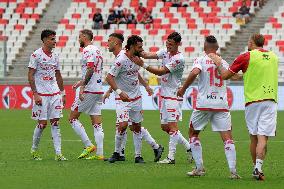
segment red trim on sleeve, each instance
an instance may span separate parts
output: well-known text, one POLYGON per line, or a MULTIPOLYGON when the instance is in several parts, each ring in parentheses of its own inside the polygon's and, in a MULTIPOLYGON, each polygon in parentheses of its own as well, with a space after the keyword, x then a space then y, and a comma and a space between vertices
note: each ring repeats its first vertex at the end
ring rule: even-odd
POLYGON ((88 68, 93 68, 94 66, 94 62, 88 62, 87 65, 88 68))
POLYGON ((241 69, 243 73, 245 73, 248 67, 248 66, 250 59, 250 52, 246 52, 246 53, 240 55, 235 59, 233 63, 229 68, 230 71, 234 73, 238 73, 241 69))

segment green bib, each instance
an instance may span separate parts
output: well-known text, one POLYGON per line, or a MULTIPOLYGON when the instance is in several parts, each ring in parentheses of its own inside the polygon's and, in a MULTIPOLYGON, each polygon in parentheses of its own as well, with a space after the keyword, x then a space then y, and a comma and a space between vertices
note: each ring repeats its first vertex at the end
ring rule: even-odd
POLYGON ((244 80, 244 86, 245 102, 247 103, 255 101, 258 101, 266 99, 273 99, 277 103, 278 89, 278 58, 272 51, 266 52, 262 52, 258 50, 251 50, 250 53, 250 59, 248 67, 246 71, 243 76, 244 80))

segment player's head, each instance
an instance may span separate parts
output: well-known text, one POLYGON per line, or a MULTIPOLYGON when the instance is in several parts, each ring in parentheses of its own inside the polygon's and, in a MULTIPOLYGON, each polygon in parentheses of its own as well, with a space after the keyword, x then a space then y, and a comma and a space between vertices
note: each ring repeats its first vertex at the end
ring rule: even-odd
POLYGON ((207 53, 216 53, 216 51, 217 51, 219 47, 217 39, 214 37, 216 36, 210 35, 205 38, 204 47, 204 51, 207 53))
POLYGON ((178 48, 181 44, 181 36, 178 32, 174 32, 170 34, 167 39, 166 43, 167 51, 171 53, 176 53, 178 50, 178 48))
POLYGON ((113 51, 117 48, 122 48, 122 44, 124 40, 124 36, 122 34, 118 33, 113 33, 109 35, 108 42, 108 48, 109 52, 115 52, 113 51))
POLYGON ((85 30, 81 30, 79 34, 79 39, 80 47, 82 47, 82 48, 87 46, 88 44, 92 42, 93 38, 93 33, 92 31, 88 29, 83 29, 85 30))
POLYGON ((46 29, 47 30, 43 30, 41 34, 41 39, 44 45, 45 46, 50 49, 54 48, 56 44, 56 32, 52 30, 46 29))
POLYGON ((248 42, 248 50, 250 51, 257 48, 263 48, 265 41, 265 39, 263 35, 261 34, 255 33, 257 34, 253 34, 250 38, 248 42))
POLYGON ((125 47, 127 51, 132 51, 132 52, 135 56, 139 56, 139 55, 143 50, 143 40, 140 36, 134 35, 130 36, 127 40, 127 43, 125 47))

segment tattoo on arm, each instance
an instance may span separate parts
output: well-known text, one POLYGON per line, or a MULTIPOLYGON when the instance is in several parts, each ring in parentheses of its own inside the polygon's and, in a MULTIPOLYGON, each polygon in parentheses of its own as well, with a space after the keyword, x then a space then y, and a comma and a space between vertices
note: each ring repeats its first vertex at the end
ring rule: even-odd
POLYGON ((33 92, 37 92, 36 86, 35 83, 34 75, 35 71, 34 69, 29 69, 28 76, 28 78, 31 89, 33 92))
POLYGON ((94 72, 94 69, 92 68, 88 68, 86 74, 84 81, 83 85, 84 83, 85 87, 91 79, 92 76, 94 72))

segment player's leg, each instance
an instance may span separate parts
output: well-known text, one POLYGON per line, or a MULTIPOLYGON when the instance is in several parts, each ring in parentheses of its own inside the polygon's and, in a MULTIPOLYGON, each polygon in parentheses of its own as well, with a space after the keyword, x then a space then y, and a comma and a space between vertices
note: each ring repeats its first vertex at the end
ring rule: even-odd
POLYGON ((128 126, 129 116, 129 109, 127 105, 130 103, 127 103, 123 102, 119 100, 117 101, 116 102, 116 114, 118 126, 116 127, 115 142, 115 148, 114 152, 110 158, 107 160, 111 163, 113 163, 116 161, 120 161, 120 153, 122 149, 121 149, 123 142, 124 138, 125 140, 126 131, 128 126))
POLYGON ((237 174, 236 165, 236 151, 233 138, 231 132, 232 129, 231 116, 229 112, 212 112, 211 120, 212 126, 212 130, 216 132, 219 132, 222 139, 224 145, 224 149, 228 165, 231 173, 230 178, 234 179, 238 179, 241 177, 237 174))
POLYGON ((81 110, 79 113, 79 107, 82 102, 81 102, 77 97, 72 105, 71 110, 69 117, 69 121, 72 127, 75 132, 81 139, 81 140, 84 144, 84 149, 82 153, 80 154, 78 158, 80 159, 85 157, 95 150, 96 149, 94 145, 93 145, 86 132, 84 127, 80 121, 79 119, 81 112, 81 110))
POLYGON ((44 129, 46 128, 47 124, 47 113, 48 97, 43 97, 42 95, 42 105, 37 105, 34 101, 32 111, 32 119, 37 120, 37 124, 34 130, 32 143, 31 152, 32 158, 35 160, 42 160, 38 152, 38 149, 41 137, 44 129))
POLYGON ((193 158, 195 162, 196 168, 195 168, 190 172, 187 173, 188 176, 201 176, 205 175, 205 172, 203 162, 202 147, 201 142, 199 138, 199 135, 200 131, 204 129, 208 122, 210 117, 209 113, 204 111, 194 110, 192 114, 190 119, 189 130, 190 145, 192 153, 193 158))
POLYGON ((257 131, 257 136, 256 157, 256 162, 254 172, 258 172, 258 176, 254 178, 260 180, 264 180, 264 176, 262 168, 263 163, 266 155, 267 147, 268 137, 272 137, 275 136, 276 129, 277 115, 277 105, 275 102, 271 101, 262 101, 264 102, 256 103, 259 110, 260 108, 260 115, 258 120, 257 131))
MULTIPOLYGON (((142 139, 141 126, 141 122, 136 123, 132 121, 132 127, 130 128, 133 133, 133 139, 135 151, 135 163, 145 163, 142 157, 141 151, 142 149, 142 139)), ((131 114, 130 117, 132 116, 131 114)))

